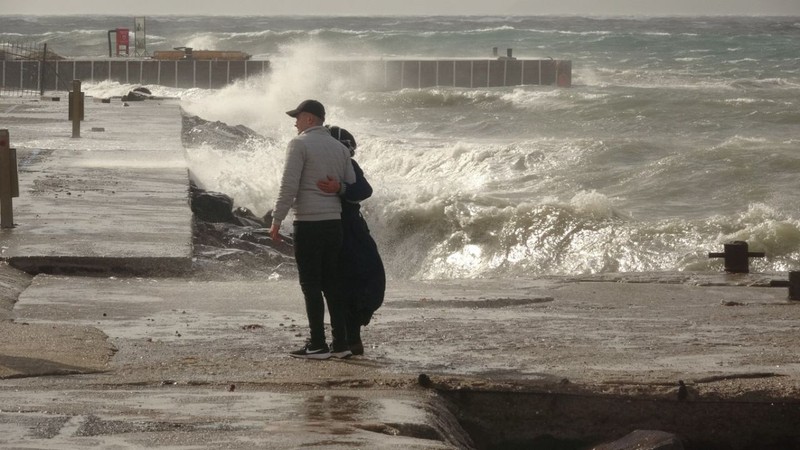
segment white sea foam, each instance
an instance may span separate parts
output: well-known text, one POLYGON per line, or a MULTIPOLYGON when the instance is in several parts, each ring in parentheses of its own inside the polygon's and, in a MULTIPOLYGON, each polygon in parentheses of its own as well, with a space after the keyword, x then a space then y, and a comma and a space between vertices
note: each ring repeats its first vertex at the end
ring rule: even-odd
POLYGON ((190 37, 183 45, 183 46, 198 50, 225 50, 227 49, 218 48, 219 38, 212 34, 208 33, 202 34, 196 34, 190 37))

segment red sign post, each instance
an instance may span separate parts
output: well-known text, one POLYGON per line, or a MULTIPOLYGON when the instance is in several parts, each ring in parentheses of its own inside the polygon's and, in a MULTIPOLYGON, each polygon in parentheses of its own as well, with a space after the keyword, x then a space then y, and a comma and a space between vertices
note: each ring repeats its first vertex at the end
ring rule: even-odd
POLYGON ((129 28, 116 28, 116 56, 120 56, 120 47, 124 45, 125 49, 125 55, 129 55, 129 28))

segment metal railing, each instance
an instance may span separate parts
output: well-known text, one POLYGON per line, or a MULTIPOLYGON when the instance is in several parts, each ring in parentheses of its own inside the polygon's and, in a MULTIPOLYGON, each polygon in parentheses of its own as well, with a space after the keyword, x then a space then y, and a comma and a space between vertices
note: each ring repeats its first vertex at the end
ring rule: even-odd
POLYGON ((54 80, 56 84, 61 84, 58 75, 53 69, 51 62, 62 58, 49 50, 46 43, 18 42, 0 42, 0 96, 13 96, 18 97, 43 95, 48 79, 54 80))
MULTIPOLYGON (((54 59, 49 54, 45 61, 0 61, 0 72, 6 80, 5 87, 22 86, 21 78, 23 73, 35 74, 39 70, 43 75, 37 85, 32 79, 24 88, 33 90, 68 91, 74 78, 93 83, 109 80, 123 84, 158 85, 182 89, 188 88, 218 89, 240 80, 244 82, 271 71, 271 61, 251 60, 160 60, 135 58, 86 60, 54 59)), ((462 60, 370 60, 318 61, 318 68, 334 77, 339 77, 362 89, 379 91, 440 86, 478 88, 529 85, 554 85, 565 87, 571 86, 571 61, 553 60, 490 59, 462 60)))

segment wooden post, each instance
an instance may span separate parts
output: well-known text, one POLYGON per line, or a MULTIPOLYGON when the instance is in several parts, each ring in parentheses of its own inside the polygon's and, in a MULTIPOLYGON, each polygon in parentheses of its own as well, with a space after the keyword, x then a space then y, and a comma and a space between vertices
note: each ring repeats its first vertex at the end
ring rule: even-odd
POLYGON ((729 273, 749 273, 749 257, 764 257, 766 253, 760 252, 749 252, 747 242, 743 241, 735 241, 724 244, 724 253, 708 253, 708 258, 724 258, 724 270, 729 273))
POLYGON ((40 73, 39 82, 40 92, 40 96, 44 96, 45 88, 46 73, 47 51, 47 43, 45 43, 43 47, 44 47, 42 57, 40 64, 40 73))
POLYGON ((80 138, 80 122, 83 118, 83 94, 81 91, 81 80, 73 80, 72 88, 72 92, 70 93, 69 118, 72 122, 72 138, 80 138))
POLYGON ((749 273, 748 244, 743 241, 735 241, 733 242, 724 244, 724 270, 729 273, 749 273))
POLYGON ((13 215, 12 198, 17 190, 14 186, 14 180, 17 178, 11 174, 16 174, 16 165, 15 160, 12 156, 13 151, 10 147, 9 131, 3 128, 0 132, 0 227, 5 228, 13 228, 13 215))
POLYGON ((800 300, 800 271, 789 271, 789 300, 800 300))

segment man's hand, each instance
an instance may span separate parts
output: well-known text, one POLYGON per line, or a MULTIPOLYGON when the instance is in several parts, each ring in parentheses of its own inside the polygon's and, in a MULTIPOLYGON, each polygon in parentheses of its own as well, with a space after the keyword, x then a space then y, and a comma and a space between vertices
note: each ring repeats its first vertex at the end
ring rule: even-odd
POLYGON ((270 234, 271 238, 276 244, 281 242, 282 238, 279 232, 280 230, 280 222, 276 223, 274 221, 270 230, 270 234))
POLYGON ((322 191, 329 194, 337 194, 341 188, 341 186, 338 180, 328 175, 326 180, 319 180, 317 183, 318 188, 322 191))

